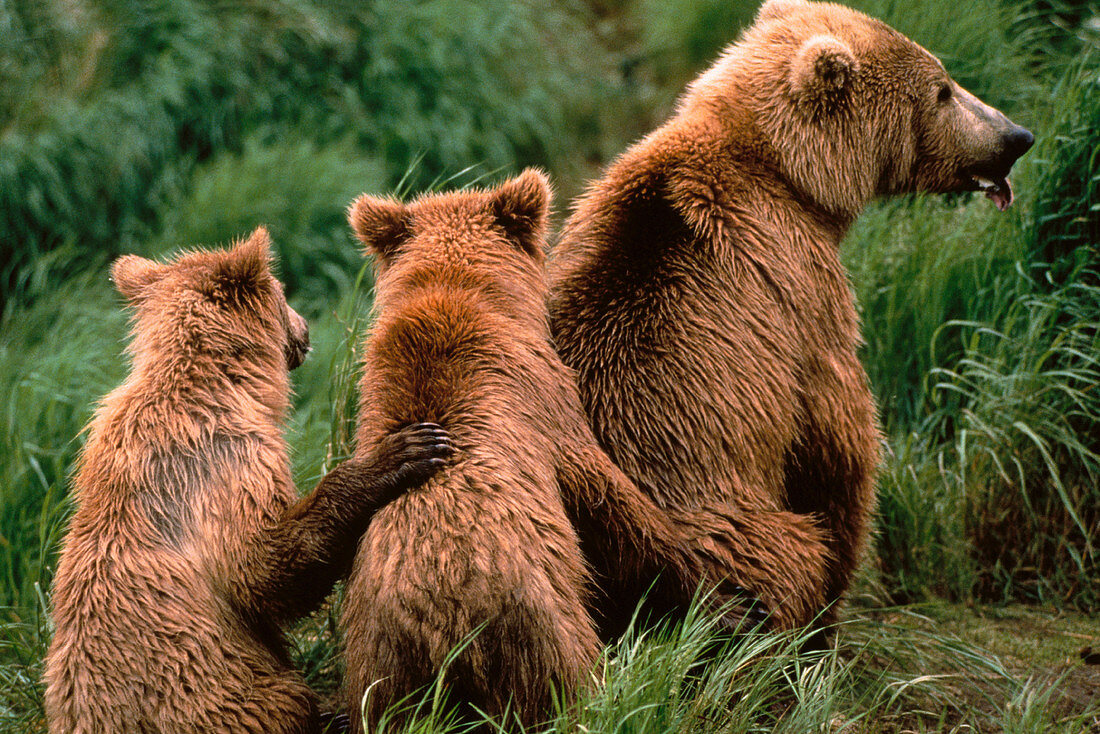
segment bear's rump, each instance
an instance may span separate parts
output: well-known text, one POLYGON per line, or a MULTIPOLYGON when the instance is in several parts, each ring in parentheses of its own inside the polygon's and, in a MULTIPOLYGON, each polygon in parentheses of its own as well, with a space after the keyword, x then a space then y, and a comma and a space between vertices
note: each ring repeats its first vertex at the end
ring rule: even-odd
POLYGON ((544 619, 528 631, 535 638, 584 607, 585 568, 576 537, 557 496, 556 487, 535 487, 518 477, 482 477, 486 472, 460 466, 422 488, 393 502, 376 516, 361 544, 349 582, 347 612, 350 631, 386 630, 427 644, 431 665, 437 666, 453 647, 483 624, 487 626, 516 614, 544 619))

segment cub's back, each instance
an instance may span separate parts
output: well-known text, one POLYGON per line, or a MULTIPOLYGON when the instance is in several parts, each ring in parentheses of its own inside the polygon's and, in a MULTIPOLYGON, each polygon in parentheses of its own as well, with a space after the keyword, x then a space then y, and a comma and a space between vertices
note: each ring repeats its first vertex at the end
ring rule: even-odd
MULTIPOLYGON (((489 625, 461 660, 472 677, 485 676, 486 687, 496 686, 486 666, 515 664, 515 657, 556 648, 543 640, 574 640, 578 650, 569 664, 580 670, 595 651, 595 634, 583 613, 588 577, 576 535, 564 509, 557 482, 550 412, 560 373, 547 367, 548 346, 505 315, 493 312, 473 293, 440 287, 423 289, 382 314, 370 337, 362 386, 359 451, 385 429, 412 421, 436 422, 448 429, 457 452, 449 464, 421 488, 396 499, 378 512, 361 541, 348 585, 344 607, 350 691, 360 691, 392 673, 385 660, 401 668, 404 685, 393 683, 394 690, 409 690, 430 682, 450 651, 483 625, 489 625)), ((512 685, 503 687, 507 695, 520 695, 512 685)), ((560 660, 544 668, 560 669, 560 660)))

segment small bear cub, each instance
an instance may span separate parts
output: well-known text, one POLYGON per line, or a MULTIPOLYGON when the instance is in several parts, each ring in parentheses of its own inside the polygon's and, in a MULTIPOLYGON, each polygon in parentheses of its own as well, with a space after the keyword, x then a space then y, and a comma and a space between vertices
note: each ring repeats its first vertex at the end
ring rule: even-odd
POLYGON ((134 310, 131 372, 123 384, 106 396, 91 423, 74 482, 76 509, 62 548, 53 589, 54 636, 45 664, 47 721, 51 732, 319 732, 316 697, 288 662, 281 627, 317 606, 349 564, 358 538, 376 510, 441 469, 451 452, 449 437, 436 425, 393 426, 366 452, 332 470, 312 493, 299 500, 292 483, 288 454, 282 431, 290 394, 289 371, 302 362, 309 348, 306 322, 287 305, 281 283, 272 275, 269 237, 262 228, 226 251, 191 251, 164 265, 132 255, 118 259, 111 270, 115 285, 134 310))

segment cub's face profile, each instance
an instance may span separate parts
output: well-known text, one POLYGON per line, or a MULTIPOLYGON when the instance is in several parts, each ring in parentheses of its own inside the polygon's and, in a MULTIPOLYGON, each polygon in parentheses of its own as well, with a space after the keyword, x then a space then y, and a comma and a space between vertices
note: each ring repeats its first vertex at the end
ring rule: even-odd
POLYGON ((266 229, 258 228, 246 239, 223 251, 191 251, 166 264, 131 255, 121 257, 113 264, 111 276, 118 290, 135 310, 135 358, 140 359, 146 351, 185 353, 228 365, 249 361, 269 361, 276 357, 289 371, 301 364, 309 350, 308 324, 286 302, 283 286, 271 273, 271 243, 266 229))

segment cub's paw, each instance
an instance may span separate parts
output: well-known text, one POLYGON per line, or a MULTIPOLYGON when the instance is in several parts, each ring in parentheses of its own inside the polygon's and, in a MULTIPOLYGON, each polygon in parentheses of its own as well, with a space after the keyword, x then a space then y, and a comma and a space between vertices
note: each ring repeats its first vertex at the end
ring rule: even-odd
POLYGON ((725 579, 715 590, 712 596, 712 604, 723 609, 721 624, 726 632, 741 634, 763 630, 771 615, 767 606, 758 598, 746 589, 725 579))
POLYGON ((450 434, 439 425, 432 423, 415 423, 400 429, 382 439, 375 450, 377 465, 386 480, 394 489, 402 491, 419 486, 441 469, 455 452, 450 434))

